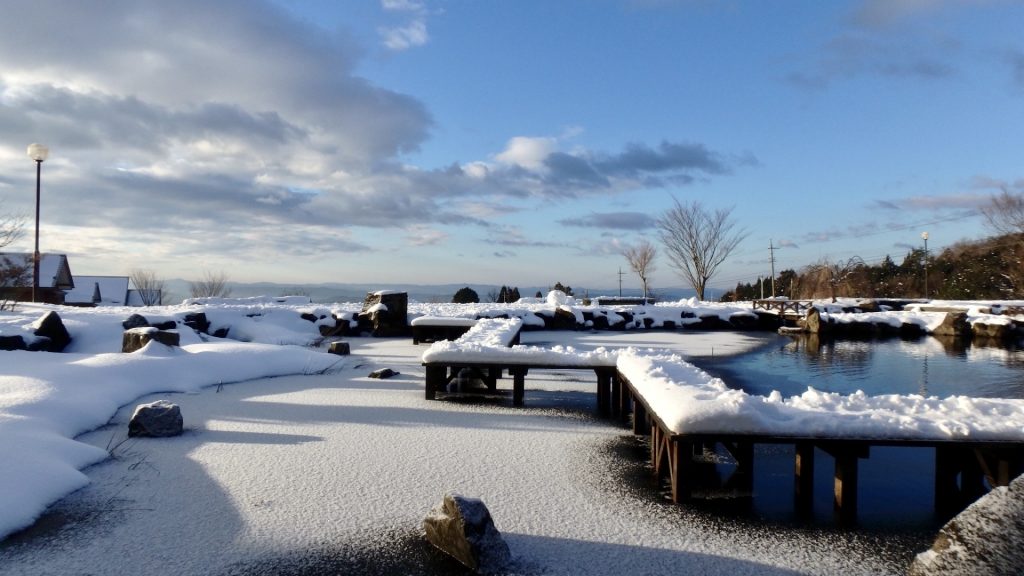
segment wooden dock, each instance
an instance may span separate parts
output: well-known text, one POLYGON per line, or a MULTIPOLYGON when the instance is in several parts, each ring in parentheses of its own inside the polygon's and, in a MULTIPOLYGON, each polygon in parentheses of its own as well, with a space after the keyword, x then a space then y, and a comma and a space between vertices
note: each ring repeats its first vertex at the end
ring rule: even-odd
POLYGON ((612 395, 618 405, 611 408, 612 413, 624 418, 632 411, 633 433, 650 436, 651 462, 655 476, 668 479, 673 502, 689 501, 705 475, 700 472, 705 452, 721 445, 737 463, 735 469, 724 485, 749 493, 753 488, 754 446, 758 444, 790 445, 794 447, 794 500, 797 512, 809 512, 812 508, 815 449, 834 459, 834 508, 842 524, 855 523, 859 488, 858 471, 860 460, 869 458, 871 448, 886 446, 912 447, 935 450, 934 507, 940 515, 952 516, 997 486, 1005 486, 1024 471, 1024 441, 982 441, 967 439, 865 438, 816 436, 812 437, 722 433, 682 434, 671 431, 622 374, 618 372, 616 388, 622 392, 612 395))

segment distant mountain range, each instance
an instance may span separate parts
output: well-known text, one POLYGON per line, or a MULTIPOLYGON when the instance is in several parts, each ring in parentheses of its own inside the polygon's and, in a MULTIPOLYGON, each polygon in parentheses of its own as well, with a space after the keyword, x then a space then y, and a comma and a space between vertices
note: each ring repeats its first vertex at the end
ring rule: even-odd
MULTIPOLYGON (((367 284, 345 283, 301 284, 288 284, 265 282, 244 283, 238 282, 229 282, 232 297, 307 295, 316 303, 362 302, 368 293, 383 290, 408 292, 410 299, 420 302, 450 302, 456 290, 468 286, 479 295, 481 302, 492 301, 491 294, 496 296, 501 286, 476 284, 447 284, 433 285, 411 284, 367 284)), ((190 296, 189 282, 181 279, 170 279, 165 281, 165 304, 176 303, 190 296)), ((695 291, 689 288, 670 287, 653 289, 653 294, 661 301, 675 301, 695 296, 695 291)), ((614 296, 619 294, 619 289, 573 289, 578 298, 586 296, 614 296)), ((518 286, 521 296, 533 296, 538 292, 545 295, 551 288, 547 286, 518 286)), ((622 289, 622 296, 642 296, 642 291, 635 289, 622 289)), ((720 294, 716 290, 712 297, 717 298, 720 294)))

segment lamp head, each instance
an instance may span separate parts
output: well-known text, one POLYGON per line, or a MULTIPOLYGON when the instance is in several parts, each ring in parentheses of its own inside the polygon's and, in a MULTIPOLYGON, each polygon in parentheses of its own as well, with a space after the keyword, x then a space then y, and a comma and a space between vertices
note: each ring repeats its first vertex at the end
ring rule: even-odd
POLYGON ((929 233, 926 231, 921 234, 921 238, 926 241, 929 239, 929 233))
POLYGON ((28 145, 27 152, 28 156, 37 162, 41 162, 47 159, 49 152, 48 148, 44 145, 36 143, 28 145))

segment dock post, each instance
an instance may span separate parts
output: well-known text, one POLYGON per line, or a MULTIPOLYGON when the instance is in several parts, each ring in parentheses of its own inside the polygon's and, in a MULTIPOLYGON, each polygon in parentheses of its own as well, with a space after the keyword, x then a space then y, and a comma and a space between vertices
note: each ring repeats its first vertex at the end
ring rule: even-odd
POLYGON ((809 515, 813 508, 814 472, 814 444, 809 442, 798 442, 795 446, 795 502, 797 513, 803 516, 809 515))
POLYGON ((513 406, 520 407, 524 405, 525 377, 528 372, 528 368, 524 367, 510 367, 509 370, 513 377, 513 406))

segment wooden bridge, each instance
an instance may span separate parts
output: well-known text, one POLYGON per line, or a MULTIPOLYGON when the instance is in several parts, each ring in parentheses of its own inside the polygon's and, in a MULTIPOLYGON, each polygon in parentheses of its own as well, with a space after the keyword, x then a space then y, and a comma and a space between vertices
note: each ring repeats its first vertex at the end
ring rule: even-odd
POLYGON ((813 300, 792 300, 770 299, 758 299, 753 301, 753 309, 756 310, 760 309, 777 312, 780 316, 804 316, 807 310, 813 306, 813 300))

